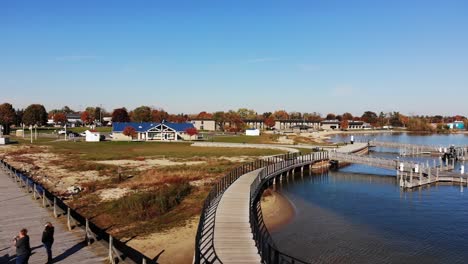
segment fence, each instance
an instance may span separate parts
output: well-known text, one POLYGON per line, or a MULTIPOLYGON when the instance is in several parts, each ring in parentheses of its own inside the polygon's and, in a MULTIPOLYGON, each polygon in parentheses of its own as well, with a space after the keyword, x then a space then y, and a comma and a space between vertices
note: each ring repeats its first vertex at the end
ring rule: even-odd
POLYGON ((308 262, 294 257, 280 251, 276 246, 264 222, 260 204, 261 195, 263 191, 276 176, 299 167, 309 165, 324 160, 328 160, 328 152, 317 152, 281 161, 265 167, 259 174, 257 178, 251 185, 250 198, 250 222, 254 238, 262 260, 262 263, 269 264, 289 263, 294 264, 294 263, 307 264, 308 262))
POLYGON ((216 210, 221 197, 228 187, 241 176, 247 173, 282 161, 295 159, 299 156, 298 153, 290 153, 281 155, 269 157, 245 164, 233 170, 219 180, 211 190, 204 203, 197 231, 195 243, 195 254, 194 263, 223 263, 216 254, 213 241, 214 237, 215 220, 216 210))
POLYGON ((54 217, 59 217, 59 210, 63 211, 62 215, 66 215, 68 229, 72 230, 72 222, 74 222, 75 226, 79 226, 85 229, 85 239, 88 244, 90 244, 94 241, 102 240, 107 242, 109 247, 109 261, 112 263, 120 262, 133 263, 152 263, 155 262, 138 251, 128 246, 124 243, 118 240, 115 240, 111 235, 65 204, 61 199, 50 192, 41 184, 33 179, 24 172, 15 168, 3 160, 0 160, 0 165, 10 177, 18 183, 19 187, 25 188, 28 193, 32 193, 33 199, 41 199, 43 207, 53 210, 54 217))

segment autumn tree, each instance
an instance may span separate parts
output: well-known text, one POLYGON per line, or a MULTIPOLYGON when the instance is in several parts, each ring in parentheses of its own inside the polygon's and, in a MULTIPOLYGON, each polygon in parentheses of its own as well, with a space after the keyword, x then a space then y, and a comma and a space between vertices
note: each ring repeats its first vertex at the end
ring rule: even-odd
POLYGON ((216 127, 220 128, 219 129, 219 130, 224 131, 225 127, 226 118, 226 114, 224 112, 220 111, 213 113, 213 119, 214 119, 216 123, 216 127))
POLYGON ((226 119, 229 123, 230 124, 228 130, 231 132, 239 132, 245 129, 245 124, 244 122, 238 113, 231 110, 231 111, 225 114, 226 119))
POLYGON ((375 124, 377 123, 377 119, 378 117, 376 113, 371 111, 365 111, 361 117, 362 121, 363 121, 370 124, 375 124))
POLYGON ((112 114, 112 122, 129 122, 130 120, 129 114, 128 113, 126 109, 126 108, 122 107, 124 108, 120 108, 114 109, 114 110, 112 114))
POLYGON ((347 112, 346 112, 342 115, 342 119, 345 120, 353 120, 353 115, 351 113, 347 112))
POLYGON ((329 113, 327 114, 325 119, 328 120, 335 120, 336 119, 336 115, 332 113, 329 113))
POLYGON ((264 119, 264 124, 269 128, 273 128, 275 125, 276 121, 273 115, 270 115, 270 116, 264 119))
POLYGON ((289 113, 289 118, 292 119, 302 119, 302 113, 300 112, 294 111, 289 113))
POLYGON ((162 109, 153 109, 151 113, 152 121, 155 122, 161 123, 163 120, 167 120, 169 116, 169 114, 165 111, 162 109))
POLYGON ((4 103, 0 105, 0 124, 3 128, 2 133, 5 134, 9 134, 10 132, 10 126, 16 122, 16 114, 14 109, 11 104, 7 103, 4 103))
POLYGON ((203 111, 199 113, 196 117, 198 119, 204 120, 208 120, 213 119, 213 114, 209 113, 205 112, 207 111, 203 111))
POLYGON ((152 111, 150 107, 146 106, 141 106, 134 109, 131 114, 131 120, 134 122, 148 122, 152 121, 152 111))
POLYGON ((245 108, 239 108, 237 111, 237 113, 242 120, 249 119, 255 119, 257 115, 257 114, 254 110, 245 108))
POLYGON ((55 113, 53 116, 53 120, 55 124, 57 124, 64 125, 67 121, 67 117, 65 113, 63 112, 59 112, 61 113, 55 113))
POLYGON ((303 116, 305 120, 315 122, 320 122, 322 119, 321 115, 319 113, 315 112, 311 113, 304 113, 303 116))
POLYGON ((126 126, 123 131, 123 135, 130 137, 132 140, 136 135, 136 131, 134 127, 130 126, 126 126))
POLYGON ((179 114, 175 115, 176 114, 170 114, 167 119, 168 122, 178 123, 182 123, 186 122, 189 118, 188 115, 183 114, 179 114))
POLYGON ((288 120, 290 118, 288 113, 284 110, 278 110, 274 112, 273 115, 276 120, 288 120))
POLYGON ((92 123, 93 121, 94 123, 94 118, 93 114, 89 113, 91 112, 85 111, 83 113, 82 111, 80 118, 85 125, 88 125, 92 123))
POLYGON ((342 130, 347 130, 349 126, 349 121, 347 119, 343 119, 340 124, 342 130))
POLYGON ((23 109, 17 109, 15 112, 16 117, 15 124, 17 126, 21 126, 22 124, 22 122, 24 111, 23 109))
POLYGON ((270 112, 265 112, 262 114, 263 118, 264 119, 265 119, 271 116, 273 114, 270 112))
POLYGON ((190 136, 191 139, 192 137, 193 136, 198 134, 198 130, 194 127, 190 127, 192 128, 188 128, 184 131, 190 136))
POLYGON ((46 110, 44 106, 40 104, 30 104, 25 110, 23 116, 23 123, 26 125, 45 125, 47 122, 48 115, 46 110))

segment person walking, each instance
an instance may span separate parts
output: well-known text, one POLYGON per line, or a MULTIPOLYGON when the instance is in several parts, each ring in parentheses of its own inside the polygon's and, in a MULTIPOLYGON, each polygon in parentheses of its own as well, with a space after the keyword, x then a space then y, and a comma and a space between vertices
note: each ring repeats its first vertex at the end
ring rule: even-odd
POLYGON ((14 244, 16 248, 16 264, 27 264, 31 254, 30 239, 28 235, 27 236, 28 230, 26 229, 24 227, 14 239, 14 244))
POLYGON ((52 245, 54 241, 54 227, 51 222, 47 222, 45 226, 45 228, 42 235, 42 240, 41 240, 46 250, 47 254, 47 263, 52 263, 52 245))

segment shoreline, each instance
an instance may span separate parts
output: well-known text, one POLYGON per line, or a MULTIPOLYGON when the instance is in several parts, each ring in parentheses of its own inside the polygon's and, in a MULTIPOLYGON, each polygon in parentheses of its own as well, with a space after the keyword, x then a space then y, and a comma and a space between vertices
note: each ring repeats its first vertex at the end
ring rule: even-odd
POLYGON ((279 192, 275 191, 271 189, 267 189, 262 196, 261 201, 261 208, 264 221, 265 225, 270 233, 271 233, 280 229, 289 223, 293 220, 296 214, 296 210, 294 206, 290 200, 279 192))

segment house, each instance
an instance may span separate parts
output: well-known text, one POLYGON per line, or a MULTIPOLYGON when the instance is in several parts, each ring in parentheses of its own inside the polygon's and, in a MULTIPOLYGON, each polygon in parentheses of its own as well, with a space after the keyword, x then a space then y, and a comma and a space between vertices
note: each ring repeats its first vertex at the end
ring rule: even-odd
POLYGON ((248 129, 245 131, 246 135, 247 136, 260 136, 260 130, 258 129, 248 129))
POLYGON ((348 130, 368 130, 373 128, 370 124, 362 121, 349 121, 348 126, 348 130))
POLYGON ((198 130, 203 131, 215 131, 217 130, 216 121, 212 119, 193 119, 190 121, 194 127, 198 130))
POLYGON ((298 130, 296 129, 304 130, 307 126, 307 130, 319 130, 320 128, 320 122, 301 119, 290 119, 288 120, 276 120, 275 123, 275 130, 298 130))
POLYGON ((70 123, 70 127, 74 127, 81 126, 82 124, 81 115, 76 113, 69 113, 71 114, 66 114, 67 122, 69 125, 70 123))
POLYGON ((190 128, 195 128, 192 123, 178 123, 162 122, 164 123, 148 122, 139 123, 133 122, 124 122, 120 123, 112 123, 112 141, 126 141, 134 139, 141 141, 171 141, 186 140, 190 140, 190 135, 187 134, 186 130, 190 128), (135 131, 135 136, 132 138, 123 134, 126 127, 132 127, 135 131))
POLYGON ((99 142, 101 137, 99 132, 98 132, 94 130, 86 130, 85 133, 85 141, 88 142, 99 142))
POLYGON ((248 128, 261 130, 265 129, 265 125, 263 120, 261 119, 244 119, 243 121, 248 128))
POLYGON ((446 125, 450 128, 448 129, 457 129, 461 130, 465 129, 465 126, 463 121, 455 121, 451 123, 449 123, 446 125))
POLYGON ((321 129, 326 130, 336 130, 341 128, 341 122, 338 120, 325 120, 320 123, 321 129))

